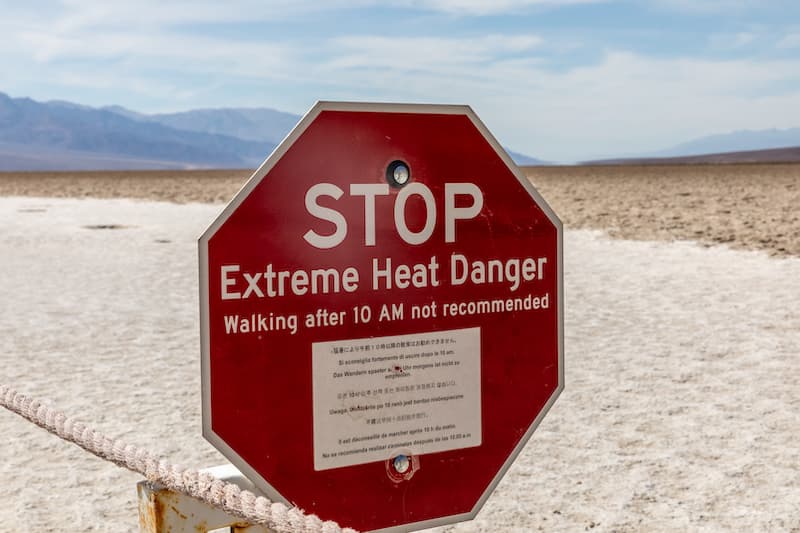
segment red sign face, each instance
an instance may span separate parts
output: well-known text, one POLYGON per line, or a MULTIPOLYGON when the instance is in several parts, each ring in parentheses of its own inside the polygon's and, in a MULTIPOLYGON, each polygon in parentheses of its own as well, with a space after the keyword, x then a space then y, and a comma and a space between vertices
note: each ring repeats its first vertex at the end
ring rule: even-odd
POLYGON ((365 530, 430 526, 473 518, 563 388, 562 231, 559 221, 468 106, 441 106, 318 103, 256 173, 200 239, 201 307, 204 435, 267 495, 346 526, 365 530))

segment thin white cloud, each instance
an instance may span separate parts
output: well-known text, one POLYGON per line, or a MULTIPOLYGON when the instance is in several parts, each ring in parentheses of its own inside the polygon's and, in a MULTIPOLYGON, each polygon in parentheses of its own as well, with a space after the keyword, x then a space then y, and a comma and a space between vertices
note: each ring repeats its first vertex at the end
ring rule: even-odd
POLYGON ((800 31, 795 33, 790 33, 782 37, 777 44, 778 49, 789 49, 800 48, 800 31))
POLYGON ((726 33, 714 34, 710 36, 709 41, 710 44, 713 48, 723 50, 731 50, 745 47, 753 43, 757 40, 757 35, 752 32, 739 32, 735 33, 726 33))
POLYGON ((331 45, 338 53, 336 58, 326 63, 325 68, 333 70, 358 68, 381 69, 409 72, 425 71, 442 75, 455 72, 467 73, 481 64, 497 60, 497 58, 509 54, 525 53, 539 46, 542 41, 538 36, 530 35, 491 35, 472 39, 432 37, 413 38, 409 37, 355 36, 332 39, 331 45))
POLYGON ((306 0, 237 0, 235 4, 210 0, 172 0, 168 2, 157 0, 137 0, 137 2, 108 2, 101 0, 64 0, 65 9, 58 23, 63 27, 82 28, 115 26, 122 27, 145 27, 182 26, 201 23, 215 24, 230 22, 252 22, 281 20, 299 17, 310 12, 327 11, 334 11, 342 9, 366 7, 375 4, 375 0, 332 0, 325 2, 306 0))
MULTIPOLYGON (((4 72, 14 72, 13 81, 0 88, 13 93, 16 86, 51 87, 45 98, 63 98, 77 92, 108 95, 100 103, 126 103, 124 98, 145 99, 160 107, 193 106, 198 96, 217 90, 227 81, 256 86, 266 80, 302 79, 302 60, 297 54, 303 52, 292 44, 261 39, 227 39, 202 33, 176 30, 170 26, 172 20, 178 20, 180 10, 136 13, 134 8, 125 4, 114 6, 88 1, 73 9, 59 10, 55 5, 46 26, 31 12, 18 12, 13 20, 0 20, 0 31, 3 35, 4 46, 0 47, 0 66, 4 72), (46 85, 36 80, 47 79, 46 85)), ((195 20, 213 19, 213 8, 206 10, 199 6, 195 20)), ((20 95, 38 96, 27 90, 20 95)))
POLYGON ((413 10, 477 16, 518 12, 532 7, 557 8, 570 5, 607 2, 616 0, 380 0, 327 0, 323 2, 315 0, 237 0, 234 4, 212 0, 138 0, 134 2, 109 2, 102 0, 33 0, 25 6, 11 6, 15 13, 33 15, 41 20, 41 14, 46 12, 57 29, 68 30, 109 27, 150 28, 168 26, 184 26, 189 24, 273 21, 277 20, 298 19, 310 13, 356 10, 377 7, 390 7, 413 10))
POLYGON ((653 5, 672 10, 693 13, 727 13, 749 9, 763 7, 763 0, 650 0, 653 5))
POLYGON ((18 34, 19 42, 29 50, 35 60, 40 62, 71 61, 94 61, 118 58, 122 61, 133 62, 145 66, 157 67, 162 64, 165 68, 173 61, 183 68, 191 67, 193 62, 202 62, 204 68, 216 67, 219 62, 227 69, 281 68, 293 60, 293 48, 279 43, 261 42, 250 43, 225 41, 201 36, 157 33, 115 32, 95 32, 84 34, 55 34, 39 31, 26 31, 18 34))
POLYGON ((600 3, 609 0, 409 0, 405 1, 395 0, 395 4, 418 8, 427 10, 466 15, 489 15, 519 12, 532 7, 544 7, 553 8, 577 4, 600 3))

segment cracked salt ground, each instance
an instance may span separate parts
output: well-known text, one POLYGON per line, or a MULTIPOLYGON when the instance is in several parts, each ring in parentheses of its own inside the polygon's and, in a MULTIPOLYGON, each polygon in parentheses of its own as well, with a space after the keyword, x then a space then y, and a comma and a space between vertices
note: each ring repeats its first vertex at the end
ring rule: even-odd
MULTIPOLYGON (((566 323, 566 389, 475 521, 441 529, 460 531, 577 531, 791 530, 800 526, 800 462, 796 438, 800 424, 800 258, 772 259, 762 253, 734 251, 722 247, 704 248, 691 243, 613 241, 599 232, 567 231, 565 241, 566 323)), ((103 430, 190 466, 218 465, 225 460, 200 437, 199 369, 196 238, 223 207, 216 205, 99 200, 13 198, 0 198, 0 295, 0 379, 27 393, 45 398, 103 430), (91 225, 123 226, 112 230, 86 230, 91 225)), ((134 531, 138 528, 134 486, 140 477, 101 461, 7 413, 0 413, 0 426, 5 436, 0 447, 0 531, 28 530, 134 531)))

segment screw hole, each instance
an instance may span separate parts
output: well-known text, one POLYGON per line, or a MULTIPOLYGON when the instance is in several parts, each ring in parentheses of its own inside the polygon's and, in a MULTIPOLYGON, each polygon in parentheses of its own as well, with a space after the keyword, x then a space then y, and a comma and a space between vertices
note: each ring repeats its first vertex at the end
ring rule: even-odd
POLYGON ((411 182, 411 172, 408 164, 400 160, 395 160, 390 163, 386 171, 386 179, 390 186, 397 188, 401 188, 411 182))
POLYGON ((409 469, 411 465, 410 458, 406 456, 401 454, 394 458, 393 462, 393 466, 396 471, 400 474, 405 474, 409 469))

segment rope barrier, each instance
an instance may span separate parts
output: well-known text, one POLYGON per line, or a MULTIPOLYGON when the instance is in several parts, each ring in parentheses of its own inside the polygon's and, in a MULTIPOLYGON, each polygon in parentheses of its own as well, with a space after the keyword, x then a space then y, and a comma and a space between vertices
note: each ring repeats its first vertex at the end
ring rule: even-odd
POLYGON ((357 533, 353 529, 341 527, 333 521, 323 521, 315 515, 307 515, 297 508, 292 508, 242 489, 238 485, 220 480, 211 474, 177 466, 143 449, 106 436, 100 432, 35 399, 22 394, 7 386, 0 384, 0 405, 65 440, 73 443, 96 456, 142 475, 150 482, 195 498, 254 524, 260 524, 279 532, 336 533, 357 533))

